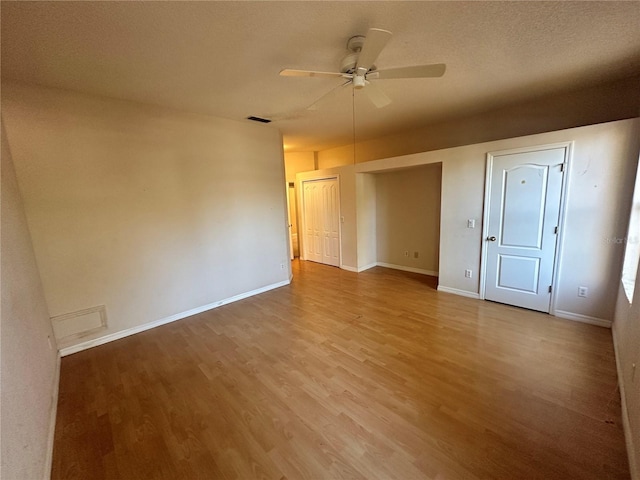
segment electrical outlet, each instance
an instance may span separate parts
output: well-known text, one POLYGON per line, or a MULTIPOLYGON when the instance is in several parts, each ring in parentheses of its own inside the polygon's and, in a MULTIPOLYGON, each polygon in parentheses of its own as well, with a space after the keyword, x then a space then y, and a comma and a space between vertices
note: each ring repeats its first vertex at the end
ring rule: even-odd
POLYGON ((579 286, 581 287, 578 287, 578 296, 581 297, 587 297, 588 295, 588 288, 583 286, 579 286))
POLYGON ((281 263, 280 266, 281 269, 284 269, 285 268, 284 263, 281 263))
POLYGON ((409 256, 409 252, 407 251, 405 251, 404 254, 405 257, 408 257, 409 256))
POLYGON ((419 258, 419 253, 418 251, 414 251, 413 257, 415 258, 419 258))
POLYGON ((465 277, 468 278, 472 278, 472 270, 470 269, 466 269, 465 272, 465 277))

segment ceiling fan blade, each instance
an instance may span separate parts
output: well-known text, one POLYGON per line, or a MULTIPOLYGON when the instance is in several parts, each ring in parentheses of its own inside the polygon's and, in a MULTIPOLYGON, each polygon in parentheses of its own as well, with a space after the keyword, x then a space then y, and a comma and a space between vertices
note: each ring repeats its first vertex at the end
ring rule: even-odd
POLYGON ((409 78, 427 78, 440 77, 444 75, 446 68, 446 64, 433 64, 429 65, 420 65, 387 69, 375 71, 367 74, 367 78, 374 79, 386 79, 409 78))
POLYGON ((318 108, 320 103, 327 98, 331 96, 334 92, 340 88, 345 86, 351 83, 351 80, 347 80, 349 81, 340 84, 336 86, 323 95, 306 108, 306 110, 312 111, 316 111, 318 108))
POLYGON ((377 108, 383 108, 391 103, 391 99, 380 89, 374 84, 368 82, 364 90, 371 101, 377 108))
POLYGON ((359 55, 356 67, 359 69, 362 68, 366 71, 371 68, 381 52, 391 38, 392 33, 386 30, 371 28, 367 34, 361 51, 359 55))
POLYGON ((286 69, 282 69, 279 74, 280 76, 301 77, 323 77, 330 78, 343 77, 345 74, 338 72, 328 72, 312 71, 302 70, 286 69))

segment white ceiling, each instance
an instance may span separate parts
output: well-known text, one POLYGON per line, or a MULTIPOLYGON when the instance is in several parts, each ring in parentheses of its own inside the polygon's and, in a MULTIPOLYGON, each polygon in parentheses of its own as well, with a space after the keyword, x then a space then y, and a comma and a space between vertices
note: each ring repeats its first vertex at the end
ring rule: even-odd
POLYGON ((1 2, 2 78, 158 105, 244 121, 247 115, 293 117, 271 123, 282 130, 287 148, 292 151, 320 150, 352 142, 352 90, 344 87, 321 103, 319 110, 309 113, 305 108, 341 82, 337 79, 281 77, 277 74, 284 68, 337 71, 349 37, 373 27, 388 29, 395 34, 375 64, 380 68, 443 62, 449 66, 444 77, 437 79, 379 80, 377 84, 394 102, 377 111, 359 91, 355 93, 356 137, 363 140, 564 90, 640 74, 640 1, 570 2, 399 1, 357 2, 272 2, 1 2))

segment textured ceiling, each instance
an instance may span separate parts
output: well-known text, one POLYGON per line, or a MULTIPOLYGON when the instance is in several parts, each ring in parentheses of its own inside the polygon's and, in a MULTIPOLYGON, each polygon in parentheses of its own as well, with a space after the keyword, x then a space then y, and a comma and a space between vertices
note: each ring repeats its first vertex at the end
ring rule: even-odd
POLYGON ((349 143, 353 137, 354 111, 357 139, 374 137, 547 94, 629 76, 640 73, 640 2, 527 2, 523 1, 501 2, 345 2, 1 2, 2 78, 158 105, 244 121, 248 115, 273 116, 289 150, 319 150, 349 143), (337 79, 281 77, 277 74, 284 68, 337 71, 349 37, 366 33, 369 27, 385 28, 395 33, 376 63, 379 68, 442 62, 449 66, 444 77, 437 79, 380 80, 376 83, 394 102, 379 111, 358 91, 352 104, 352 89, 340 87, 313 112, 304 109, 341 82, 337 79))

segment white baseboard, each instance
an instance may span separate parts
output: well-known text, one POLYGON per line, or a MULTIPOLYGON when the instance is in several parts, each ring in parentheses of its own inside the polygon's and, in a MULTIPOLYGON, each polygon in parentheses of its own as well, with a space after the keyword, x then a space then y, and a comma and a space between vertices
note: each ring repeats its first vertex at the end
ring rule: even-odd
POLYGON ((425 275, 438 277, 439 273, 435 271, 405 266, 386 263, 384 262, 377 262, 376 265, 378 266, 404 271, 421 274, 425 275))
POLYGON ((169 323, 179 320, 237 301, 290 284, 290 280, 285 280, 280 282, 263 287, 196 308, 154 321, 97 338, 61 349, 60 354, 62 357, 129 336, 169 323))
POLYGON ((559 310, 556 310, 551 313, 557 317, 576 321, 589 324, 603 327, 607 328, 611 328, 611 321, 607 320, 575 313, 559 310))
POLYGON ((358 268, 357 272, 362 272, 375 267, 377 266, 377 263, 373 262, 375 263, 371 263, 358 268))
POLYGON ((55 435, 55 431, 57 415, 57 410, 59 394, 60 373, 61 365, 61 357, 59 351, 57 355, 54 375, 52 396, 51 400, 49 426, 45 464, 44 480, 48 480, 51 476, 55 435))
POLYGON ((618 343, 616 329, 613 327, 612 332, 619 388, 621 399, 622 420, 625 439, 631 476, 631 480, 640 480, 640 465, 637 464, 636 459, 633 436, 629 419, 628 409, 626 401, 624 377, 623 374, 622 365, 620 361, 618 343))
POLYGON ((344 270, 356 273, 358 273, 358 269, 357 268, 345 265, 340 265, 340 268, 344 270))
POLYGON ((340 268, 352 272, 359 273, 375 267, 377 266, 415 273, 431 276, 439 276, 438 272, 434 271, 404 266, 386 263, 384 262, 375 262, 363 266, 358 268, 353 267, 345 265, 340 265, 340 268))
POLYGON ((445 286, 439 285, 437 289, 439 291, 444 292, 475 299, 480 299, 480 295, 478 293, 466 291, 445 286))
POLYGON ((358 268, 345 265, 344 264, 340 265, 340 268, 344 270, 356 273, 359 273, 374 267, 376 266, 376 262, 371 264, 367 265, 358 268))

